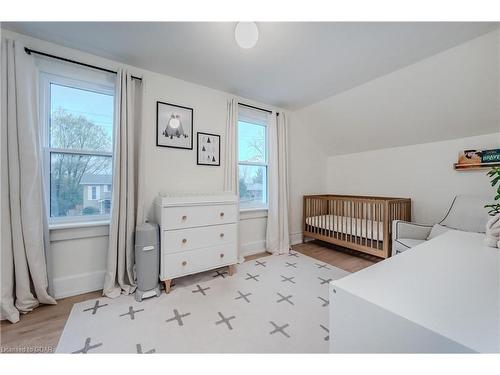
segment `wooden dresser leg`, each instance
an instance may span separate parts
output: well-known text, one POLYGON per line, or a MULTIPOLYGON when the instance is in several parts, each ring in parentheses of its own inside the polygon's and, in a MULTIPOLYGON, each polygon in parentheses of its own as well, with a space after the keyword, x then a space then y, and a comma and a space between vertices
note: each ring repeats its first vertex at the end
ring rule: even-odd
POLYGON ((229 265, 228 268, 228 275, 231 276, 235 273, 236 267, 236 265, 229 265))
POLYGON ((170 278, 169 280, 165 280, 164 282, 165 286, 165 291, 167 295, 170 292, 171 288, 171 284, 172 280, 170 278))

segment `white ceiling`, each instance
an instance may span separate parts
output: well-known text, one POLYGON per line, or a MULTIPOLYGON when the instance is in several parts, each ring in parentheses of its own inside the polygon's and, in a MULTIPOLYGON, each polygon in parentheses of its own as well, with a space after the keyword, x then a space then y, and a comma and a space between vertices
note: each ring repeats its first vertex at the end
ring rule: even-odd
POLYGON ((7 29, 125 63, 232 93, 250 99, 289 109, 297 109, 342 92, 476 37, 498 27, 497 23, 293 23, 258 23, 260 38, 255 48, 247 50, 239 48, 234 39, 235 23, 196 23, 174 22, 150 23, 112 22, 82 23, 56 22, 16 22, 1 24, 7 29))

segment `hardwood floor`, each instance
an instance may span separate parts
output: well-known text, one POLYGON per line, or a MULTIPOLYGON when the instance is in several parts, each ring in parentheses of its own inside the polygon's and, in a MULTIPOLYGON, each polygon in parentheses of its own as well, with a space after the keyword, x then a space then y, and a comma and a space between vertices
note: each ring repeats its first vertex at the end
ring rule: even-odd
MULTIPOLYGON (((41 352, 45 353, 54 351, 67 319, 74 304, 102 296, 101 292, 97 291, 59 300, 57 305, 45 305, 28 314, 21 316, 20 322, 13 324, 3 320, 0 324, 0 353, 17 352, 41 352)), ((379 261, 381 259, 317 241, 313 241, 293 246, 293 250, 317 259, 321 261, 345 270, 349 272, 355 272, 367 267, 379 261)), ((261 253, 244 258, 248 261, 269 255, 268 253, 261 253)))
POLYGON ((41 353, 49 353, 54 351, 61 335, 67 319, 74 304, 87 300, 97 298, 102 295, 102 291, 97 291, 76 296, 60 299, 57 305, 42 305, 29 314, 22 315, 19 322, 15 324, 2 320, 0 326, 0 353, 17 352, 22 353, 28 349, 41 353))
POLYGON ((294 250, 321 261, 337 267, 349 272, 356 272, 380 261, 383 259, 366 254, 319 241, 306 242, 306 243, 293 246, 294 250))

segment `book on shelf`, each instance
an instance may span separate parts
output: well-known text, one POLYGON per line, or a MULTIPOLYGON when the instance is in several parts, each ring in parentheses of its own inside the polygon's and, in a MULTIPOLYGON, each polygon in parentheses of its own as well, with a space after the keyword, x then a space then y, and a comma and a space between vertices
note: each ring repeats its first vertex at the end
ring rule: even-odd
POLYGON ((486 163, 484 164, 491 163, 500 163, 500 149, 492 149, 490 150, 483 150, 481 156, 481 163, 486 163))
POLYGON ((500 149, 492 149, 484 150, 468 149, 470 150, 465 150, 459 153, 458 161, 457 166, 463 167, 486 166, 489 164, 495 164, 500 163, 500 149))

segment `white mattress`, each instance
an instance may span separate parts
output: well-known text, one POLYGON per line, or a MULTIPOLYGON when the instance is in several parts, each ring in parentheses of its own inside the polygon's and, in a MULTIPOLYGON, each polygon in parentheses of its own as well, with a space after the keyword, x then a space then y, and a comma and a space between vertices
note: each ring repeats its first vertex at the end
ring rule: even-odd
POLYGON ((356 236, 373 240, 383 241, 383 222, 335 215, 322 215, 318 216, 314 216, 306 218, 306 223, 314 227, 356 236), (378 225, 378 231, 376 230, 378 225))

